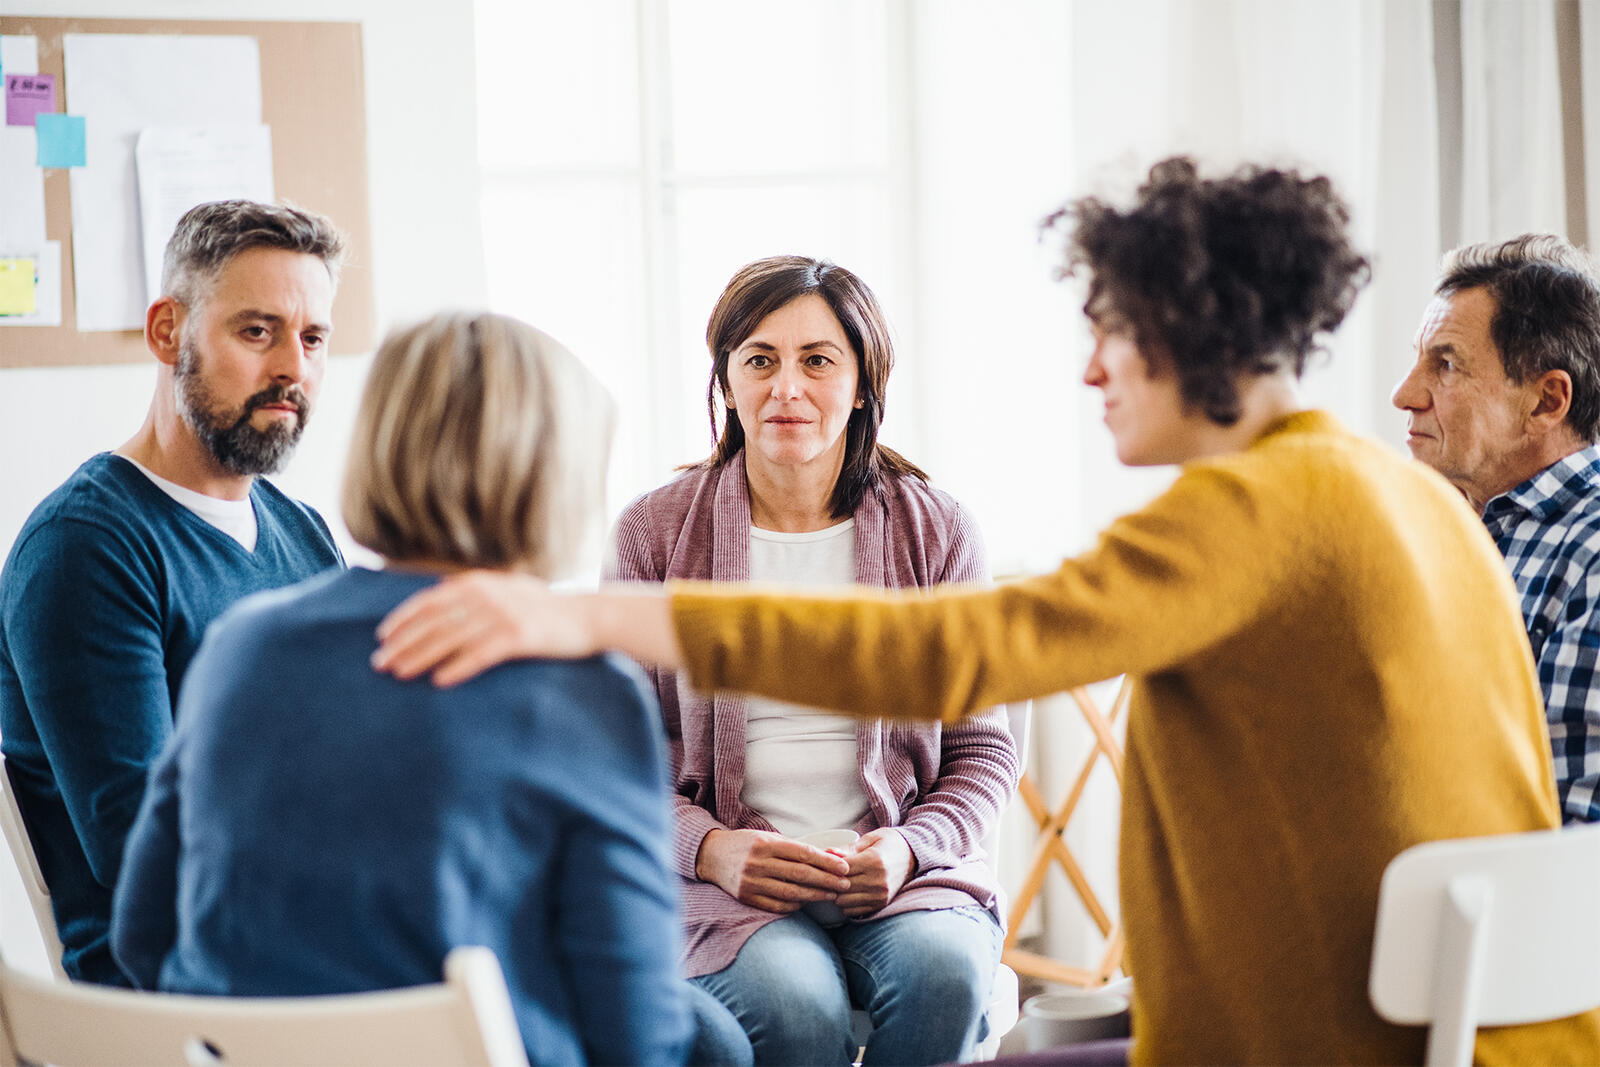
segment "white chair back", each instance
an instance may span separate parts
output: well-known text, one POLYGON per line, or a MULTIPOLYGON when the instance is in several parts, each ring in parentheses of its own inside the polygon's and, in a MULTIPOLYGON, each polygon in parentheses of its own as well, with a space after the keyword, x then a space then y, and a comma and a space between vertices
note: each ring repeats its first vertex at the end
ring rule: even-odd
POLYGON ((1470 1063, 1477 1027, 1529 1023, 1568 1017, 1600 1005, 1600 824, 1565 829, 1429 842, 1405 850, 1388 865, 1381 883, 1369 991, 1377 1014, 1397 1024, 1430 1024, 1427 1062, 1431 1065, 1470 1063))
POLYGON ((329 1064, 410 1067, 528 1067, 501 968, 491 950, 479 946, 453 949, 445 961, 443 984, 372 993, 288 998, 233 998, 138 992, 79 983, 42 981, 0 963, 0 1066, 17 1067, 20 1060, 69 1067, 202 1067, 225 1064, 234 1067, 324 1067, 329 1064))
POLYGON ((0 804, 0 826, 24 887, 43 948, 54 975, 64 982, 67 978, 62 967, 62 952, 49 892, 27 833, 3 757, 0 757, 0 792, 4 792, 0 804))

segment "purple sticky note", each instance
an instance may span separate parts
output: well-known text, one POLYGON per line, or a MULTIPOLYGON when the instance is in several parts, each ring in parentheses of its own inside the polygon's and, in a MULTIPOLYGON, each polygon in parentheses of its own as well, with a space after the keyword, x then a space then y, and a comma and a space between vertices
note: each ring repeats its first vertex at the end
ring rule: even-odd
POLYGON ((42 112, 56 112, 55 79, 53 75, 28 74, 4 75, 6 102, 6 124, 12 126, 35 126, 36 115, 42 112))

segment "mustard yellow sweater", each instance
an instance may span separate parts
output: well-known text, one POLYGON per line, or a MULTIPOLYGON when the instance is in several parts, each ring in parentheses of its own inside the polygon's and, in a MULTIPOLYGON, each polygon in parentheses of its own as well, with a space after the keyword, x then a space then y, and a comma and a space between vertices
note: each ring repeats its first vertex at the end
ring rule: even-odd
MULTIPOLYGON (((1136 679, 1129 729, 1119 875, 1129 971, 1133 976, 1136 1063, 1420 1063, 1425 1031, 1381 1022, 1365 994, 1379 882, 1385 865, 1402 849, 1425 840, 1559 826, 1544 715, 1521 618, 1504 564, 1481 524, 1451 487, 1422 467, 1348 433, 1326 414, 1303 411, 1276 424, 1246 452, 1187 464, 1171 488, 1147 507, 1110 525, 1094 548, 1050 575, 984 589, 778 597, 693 583, 674 585, 673 612, 693 683, 877 716, 954 718, 974 709, 1050 693, 1124 672, 1136 679)), ((1481 1031, 1476 1054, 1483 1063, 1600 1063, 1600 1018, 1594 1013, 1552 1023, 1481 1031)))

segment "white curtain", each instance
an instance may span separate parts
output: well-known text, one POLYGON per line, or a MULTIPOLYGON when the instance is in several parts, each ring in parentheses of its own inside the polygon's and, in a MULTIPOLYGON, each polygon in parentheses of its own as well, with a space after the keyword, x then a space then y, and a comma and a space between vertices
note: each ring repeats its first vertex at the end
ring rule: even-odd
MULTIPOLYGON (((1555 3, 1508 3, 1503 0, 1462 0, 1459 6, 1461 124, 1459 134, 1461 159, 1459 219, 1442 219, 1446 242, 1457 236, 1448 231, 1454 222, 1461 242, 1486 240, 1527 230, 1565 230, 1565 190, 1562 145, 1562 115, 1556 46, 1555 3)), ((1439 4, 1443 32, 1448 30, 1449 8, 1439 4)), ((1441 52, 1453 44, 1447 32, 1439 34, 1441 52)), ((1445 129, 1442 140, 1447 145, 1457 132, 1445 129)))

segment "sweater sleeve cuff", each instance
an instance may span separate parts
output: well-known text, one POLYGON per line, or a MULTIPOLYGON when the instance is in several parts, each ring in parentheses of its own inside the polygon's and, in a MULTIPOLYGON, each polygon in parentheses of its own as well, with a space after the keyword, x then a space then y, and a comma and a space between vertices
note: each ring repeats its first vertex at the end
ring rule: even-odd
POLYGON ((678 875, 688 879, 697 879, 696 866, 699 851, 705 837, 711 830, 726 828, 713 815, 697 805, 684 800, 676 805, 676 824, 674 836, 674 862, 678 875))
POLYGON ((918 871, 954 866, 960 859, 941 846, 938 835, 931 828, 918 825, 914 822, 908 822, 893 827, 906 841, 916 862, 918 871))

